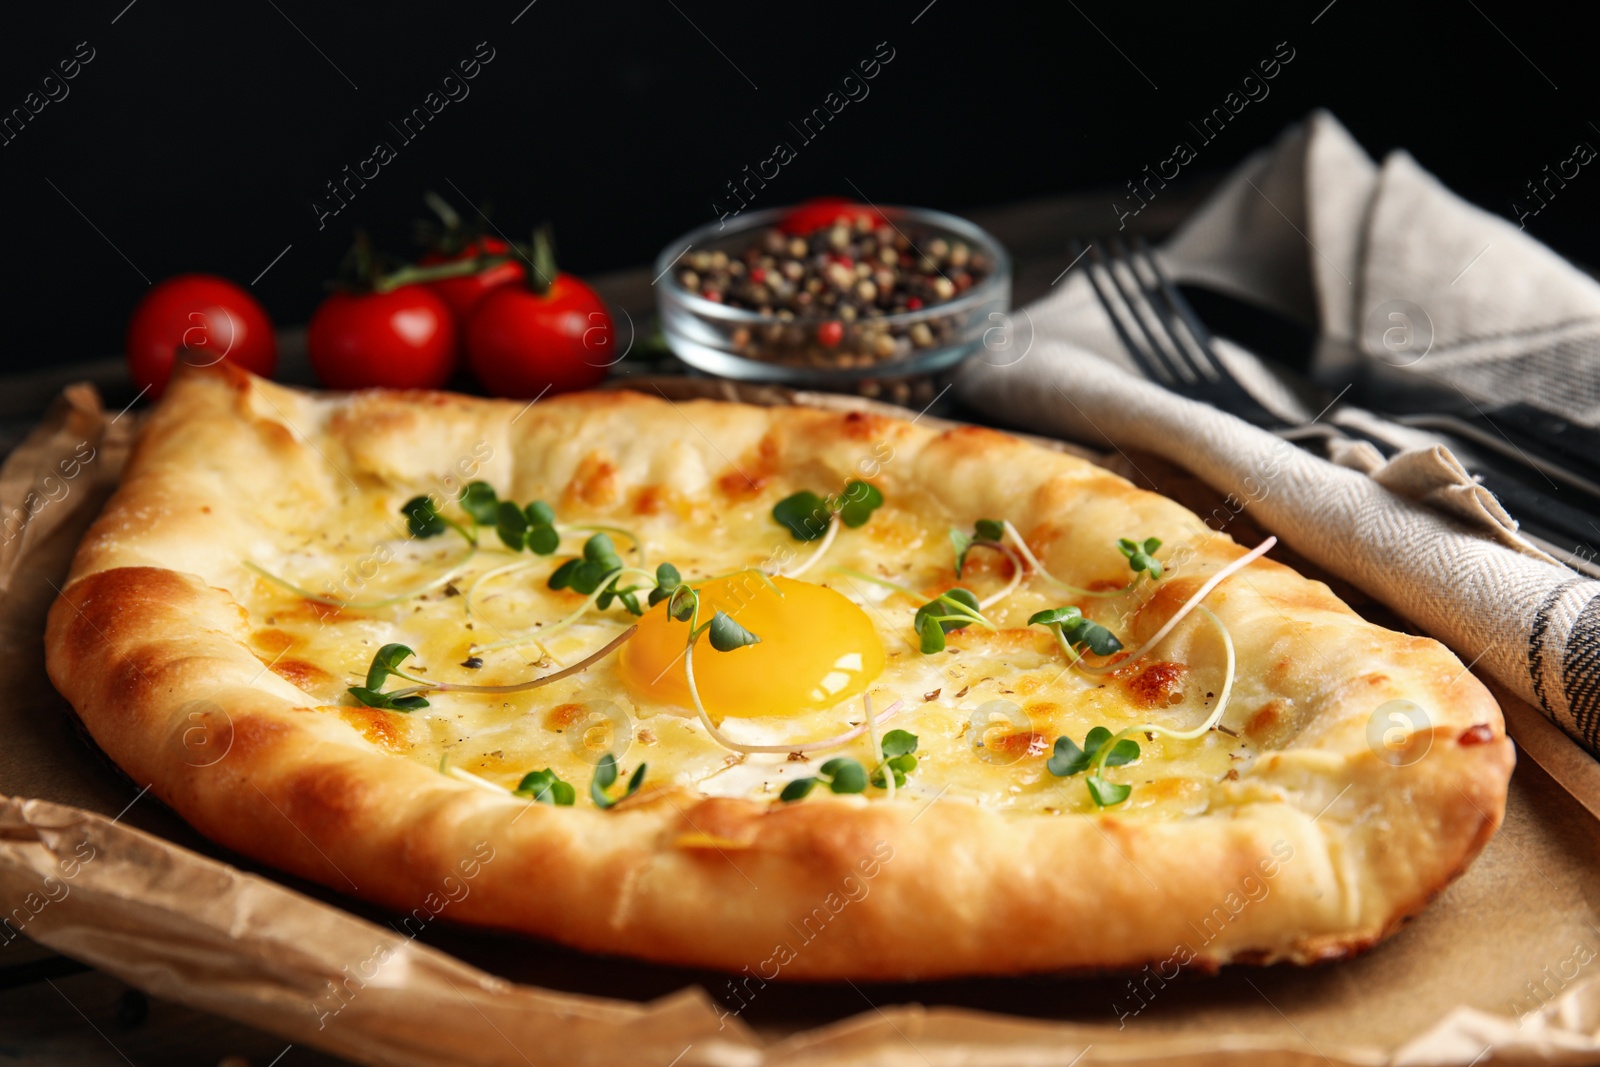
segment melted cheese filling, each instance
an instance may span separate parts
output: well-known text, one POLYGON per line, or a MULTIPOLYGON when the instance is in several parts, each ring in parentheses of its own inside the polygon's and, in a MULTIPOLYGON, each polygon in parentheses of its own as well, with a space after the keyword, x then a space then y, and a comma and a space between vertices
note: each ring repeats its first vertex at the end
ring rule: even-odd
MULTIPOLYGON (((713 795, 774 799, 786 784, 840 755, 876 764, 868 738, 807 757, 734 753, 709 736, 686 699, 681 659, 685 628, 655 609, 640 620, 615 603, 541 639, 540 633, 582 605, 582 594, 547 589, 549 574, 580 551, 588 530, 566 535, 556 555, 512 554, 485 528, 476 553, 455 532, 422 541, 399 537, 398 508, 410 494, 398 491, 353 495, 319 532, 259 546, 249 563, 300 587, 349 604, 373 605, 432 584, 429 591, 375 607, 334 607, 308 599, 257 573, 242 581, 257 656, 309 695, 320 713, 343 717, 377 745, 434 767, 442 760, 512 790, 528 772, 548 767, 576 787, 582 805, 595 762, 609 750, 626 774, 648 761, 647 784, 671 783, 713 795), (579 674, 533 691, 510 694, 430 693, 428 708, 402 714, 356 706, 346 687, 362 684, 376 649, 396 641, 416 650, 405 671, 433 681, 495 686, 525 681, 583 659, 637 621, 642 629, 623 649, 579 674)), ((919 736, 918 765, 897 797, 920 803, 966 800, 1008 810, 1094 812, 1082 775, 1057 779, 1044 767, 1055 738, 1155 721, 1182 730, 1204 720, 1223 681, 1216 640, 1195 639, 1194 663, 1163 661, 1161 647, 1115 675, 1092 676, 1068 669, 1048 630, 1025 625, 1031 613, 1066 602, 1037 578, 985 611, 996 631, 973 626, 950 633, 946 651, 923 656, 911 618, 922 601, 959 583, 983 597, 1005 586, 1011 565, 996 552, 973 551, 963 580, 954 576, 949 516, 888 502, 862 528, 841 530, 827 554, 800 579, 778 579, 780 598, 756 577, 737 596, 732 580, 701 586, 704 579, 781 562, 792 571, 815 547, 795 541, 769 515, 774 502, 804 486, 769 484, 756 496, 693 512, 587 514, 562 509, 562 524, 609 523, 637 532, 641 545, 613 536, 625 565, 650 570, 667 560, 705 594, 706 614, 717 605, 763 639, 759 645, 717 653, 703 636, 695 648, 696 681, 709 713, 726 736, 749 744, 795 744, 837 736, 864 722, 862 692, 878 711, 901 705, 879 732, 902 728, 919 736), (839 566, 859 570, 920 591, 921 601, 841 573, 839 566)), ((1216 787, 1256 751, 1246 739, 1214 731, 1194 741, 1141 738, 1142 758, 1107 775, 1135 787, 1118 811, 1176 818, 1208 810, 1216 787)), ((1128 599, 1083 599, 1079 606, 1113 630, 1128 599)), ((1062 576, 1082 583, 1127 581, 1123 574, 1062 576)), ((1177 531, 1107 531, 1167 537, 1177 531)), ((1191 616, 1177 632, 1203 625, 1191 616)))

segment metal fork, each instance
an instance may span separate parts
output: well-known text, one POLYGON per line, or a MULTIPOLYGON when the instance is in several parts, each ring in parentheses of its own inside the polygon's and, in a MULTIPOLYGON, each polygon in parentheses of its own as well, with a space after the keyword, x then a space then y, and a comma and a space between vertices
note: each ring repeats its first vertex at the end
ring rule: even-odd
MULTIPOLYGON (((1154 383, 1227 412, 1291 441, 1338 438, 1369 441, 1387 458, 1400 451, 1395 444, 1354 427, 1320 422, 1321 416, 1308 423, 1295 423, 1266 408, 1239 382, 1218 355, 1212 334, 1169 280, 1143 241, 1135 237, 1131 246, 1118 238, 1109 238, 1104 254, 1097 245, 1073 241, 1072 255, 1082 254, 1095 293, 1139 370, 1154 383)), ((1523 534, 1550 554, 1585 573, 1600 577, 1600 568, 1592 557, 1567 550, 1563 545, 1588 543, 1596 529, 1591 512, 1530 486, 1473 457, 1462 441, 1443 438, 1470 471, 1521 522, 1523 534)))
MULTIPOLYGON (((1096 244, 1087 247, 1087 272, 1099 299, 1120 338, 1143 374, 1154 382, 1235 415, 1262 428, 1281 432, 1295 425, 1265 407, 1241 385, 1217 355, 1213 337, 1165 275, 1142 239, 1135 237, 1131 247, 1118 238, 1107 240, 1109 256, 1096 244)), ((1081 243, 1073 241, 1073 254, 1086 253, 1081 243)))

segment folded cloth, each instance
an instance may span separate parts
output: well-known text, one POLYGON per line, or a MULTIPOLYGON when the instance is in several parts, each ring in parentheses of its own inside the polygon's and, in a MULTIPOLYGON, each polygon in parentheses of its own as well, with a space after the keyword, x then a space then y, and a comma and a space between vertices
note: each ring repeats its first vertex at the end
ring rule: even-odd
MULTIPOLYGON (((1072 270, 1052 294, 1019 314, 1016 334, 1022 357, 987 352, 963 366, 955 388, 962 401, 998 420, 1111 448, 1145 450, 1175 461, 1229 495, 1229 504, 1203 519, 1204 528, 1221 529, 1244 507, 1295 550, 1413 620, 1534 705, 1593 754, 1600 755, 1600 584, 1553 561, 1518 535, 1515 523, 1446 450, 1424 439, 1386 462, 1371 448, 1343 445, 1324 461, 1276 435, 1142 379, 1081 270, 1072 270)), ((1180 280, 1205 284, 1318 324, 1324 336, 1395 363, 1367 322, 1394 300, 1408 300, 1431 320, 1430 367, 1470 394, 1482 389, 1547 405, 1560 392, 1563 414, 1586 423, 1600 416, 1600 376, 1581 367, 1586 344, 1600 352, 1600 286, 1512 225, 1455 197, 1402 152, 1376 165, 1331 115, 1320 111, 1243 165, 1161 249, 1162 263, 1180 280)), ((1258 399, 1294 422, 1312 417, 1251 353, 1219 341, 1220 356, 1258 399)), ((1357 423, 1371 416, 1352 410, 1332 417, 1357 423)))

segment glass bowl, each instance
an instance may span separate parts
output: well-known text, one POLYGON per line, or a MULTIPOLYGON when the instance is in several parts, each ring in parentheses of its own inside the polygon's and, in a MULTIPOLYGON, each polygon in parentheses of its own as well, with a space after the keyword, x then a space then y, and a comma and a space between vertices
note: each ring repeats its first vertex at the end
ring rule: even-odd
POLYGON ((894 227, 914 241, 959 240, 992 263, 990 274, 953 298, 914 310, 846 322, 831 313, 788 318, 725 305, 686 289, 679 280, 685 253, 724 253, 735 260, 793 209, 780 207, 740 215, 733 223, 710 223, 685 234, 660 253, 653 267, 661 325, 666 343, 681 360, 700 371, 735 380, 813 386, 840 385, 927 376, 951 368, 983 346, 986 332, 1005 324, 1011 297, 1011 259, 997 240, 973 223, 943 212, 907 207, 876 208, 894 227))

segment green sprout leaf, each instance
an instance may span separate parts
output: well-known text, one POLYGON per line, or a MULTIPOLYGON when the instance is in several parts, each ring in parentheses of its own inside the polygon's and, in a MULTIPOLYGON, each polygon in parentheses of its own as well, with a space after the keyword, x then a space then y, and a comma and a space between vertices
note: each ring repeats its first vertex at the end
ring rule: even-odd
POLYGON ((933 654, 946 648, 945 633, 982 621, 978 598, 970 591, 960 587, 955 587, 946 591, 920 607, 914 616, 913 625, 920 638, 920 646, 923 654, 933 654))
POLYGON ((958 578, 962 576, 968 554, 973 546, 979 543, 1000 544, 1004 535, 1004 525, 1000 520, 978 519, 975 525, 974 532, 970 535, 953 528, 948 532, 956 554, 955 571, 958 578))
POLYGON ((1158 538, 1151 537, 1140 542, 1127 538, 1118 539, 1118 548, 1129 561, 1130 568, 1136 573, 1145 571, 1152 580, 1161 578, 1163 570, 1162 564, 1154 558, 1154 554, 1163 544, 1158 538))
POLYGON ((918 761, 913 754, 918 747, 918 739, 916 735, 902 729, 895 729, 884 735, 880 745, 885 760, 872 774, 870 783, 879 788, 887 788, 885 768, 892 773, 897 787, 904 786, 908 775, 916 768, 918 761))
POLYGON ((1088 768, 1092 754, 1084 751, 1068 737, 1064 736, 1056 740, 1052 756, 1046 763, 1047 771, 1057 777, 1069 777, 1082 772, 1088 768))
POLYGON ((672 594, 682 583, 682 578, 680 573, 674 565, 665 562, 658 565, 656 569, 656 587, 649 593, 648 602, 652 607, 660 602, 669 598, 672 594))
POLYGON ((836 794, 858 794, 865 791, 867 784, 867 774, 864 767, 856 760, 844 757, 827 760, 819 769, 819 773, 828 781, 830 790, 836 794))
POLYGON ((410 647, 400 643, 390 643, 382 646, 374 656, 367 673, 364 686, 348 688, 348 692, 366 706, 398 711, 408 712, 429 706, 427 700, 419 696, 412 696, 396 698, 382 692, 384 685, 391 676, 407 677, 400 670, 400 665, 415 653, 410 647))
POLYGON ((612 798, 607 792, 616 781, 618 776, 616 761, 612 753, 606 753, 595 767, 589 790, 591 798, 598 808, 607 809, 636 792, 640 787, 645 776, 647 764, 640 764, 631 777, 621 797, 612 798))
MULTIPOLYGON (((818 770, 819 777, 800 778, 788 783, 780 794, 780 801, 787 803, 805 799, 818 784, 825 784, 834 794, 859 794, 867 790, 868 774, 862 764, 852 758, 838 757, 824 762, 818 770)), ((903 784, 905 774, 915 766, 915 757, 905 753, 888 762, 895 773, 897 784, 903 784), (893 760, 903 761, 897 766, 893 760)), ((883 785, 881 772, 875 784, 883 785)))
POLYGON ((759 643, 762 639, 746 629, 724 612, 718 610, 707 625, 708 635, 710 643, 715 650, 721 652, 729 652, 742 647, 759 643))
POLYGON ((949 530, 949 537, 955 553, 955 573, 958 578, 962 577, 967 556, 974 542, 972 537, 951 526, 949 530))
POLYGON ((916 735, 902 729, 896 729, 886 733, 881 742, 882 753, 887 757, 906 755, 915 752, 918 746, 918 739, 916 735))
POLYGON ((573 806, 575 799, 575 790, 573 786, 559 778, 553 770, 548 767, 542 770, 528 772, 514 791, 515 795, 528 797, 539 803, 545 803, 557 806, 573 806))
POLYGON ((793 780, 786 785, 780 794, 780 801, 787 803, 805 799, 819 782, 819 778, 807 777, 793 780))
POLYGON ((1100 807, 1107 807, 1119 804, 1131 794, 1131 785, 1110 782, 1098 776, 1091 776, 1085 780, 1093 801, 1100 807))
POLYGON ((529 524, 523 510, 509 500, 497 503, 495 524, 497 533, 503 543, 513 551, 521 551, 526 547, 529 524))
POLYGON ((1029 617, 1029 625, 1044 625, 1058 628, 1067 644, 1081 653, 1085 647, 1099 655, 1111 655, 1123 647, 1120 641, 1109 629, 1083 617, 1081 610, 1075 606, 1066 606, 1040 611, 1029 617))
POLYGON ((1102 768, 1127 765, 1140 757, 1139 744, 1130 738, 1121 739, 1107 752, 1102 760, 1097 760, 1100 751, 1115 735, 1105 726, 1097 726, 1088 731, 1082 749, 1066 736, 1056 739, 1053 756, 1046 763, 1047 770, 1056 777, 1070 777, 1096 766, 1096 771, 1084 780, 1092 799, 1100 807, 1112 806, 1126 799, 1131 792, 1131 786, 1108 781, 1098 772, 1102 768))
POLYGON ((431 497, 427 495, 421 495, 411 499, 402 505, 401 512, 407 519, 408 530, 413 537, 426 539, 444 534, 448 528, 446 521, 440 516, 431 497))
POLYGON ((398 673, 400 665, 408 658, 413 656, 414 652, 410 647, 400 643, 389 643, 381 647, 375 655, 366 676, 366 685, 369 689, 380 690, 389 677, 398 673))
POLYGON ((912 623, 919 634, 928 620, 933 618, 946 633, 983 620, 982 611, 978 607, 978 595, 957 585, 954 589, 947 589, 918 609, 912 623))
MULTIPOLYGON (((574 580, 578 575, 580 570, 584 565, 584 561, 578 557, 568 560, 557 567, 548 580, 547 585, 551 590, 561 590, 574 586, 574 580)), ((588 592, 593 591, 592 586, 588 592)))
POLYGON ((839 517, 847 528, 858 528, 868 522, 873 512, 884 504, 884 498, 880 490, 868 483, 854 479, 845 486, 844 499, 839 510, 839 517))
POLYGON ((887 759, 884 764, 874 771, 871 777, 871 784, 879 788, 887 788, 885 768, 894 776, 896 788, 905 787, 908 775, 916 768, 918 761, 914 755, 906 754, 887 759))
POLYGON ((538 555, 552 555, 560 545, 560 534, 553 526, 549 525, 530 526, 527 535, 527 545, 528 549, 538 555))
POLYGON ((1077 607, 1071 605, 1038 611, 1028 619, 1028 625, 1045 625, 1060 624, 1065 626, 1074 624, 1082 619, 1082 611, 1077 607))
MULTIPOLYGON (((1125 738, 1116 744, 1103 761, 1105 766, 1123 766, 1135 760, 1140 756, 1140 748, 1137 742, 1130 738, 1125 738)), ((1102 726, 1091 729, 1085 738, 1085 749, 1091 759, 1095 758, 1100 748, 1114 736, 1108 728, 1102 726)))
POLYGON ((459 505, 478 525, 485 526, 495 525, 499 517, 499 503, 495 489, 489 483, 482 481, 473 481, 462 488, 459 497, 459 505))
POLYGON ((813 492, 802 490, 783 499, 774 506, 771 513, 774 520, 787 528, 795 539, 805 542, 815 541, 825 535, 832 519, 832 515, 823 499, 813 492))
POLYGON ((623 565, 609 536, 604 533, 596 533, 585 542, 583 554, 585 560, 603 566, 607 569, 620 569, 623 565))
POLYGON ((667 614, 674 620, 687 622, 693 618, 698 605, 698 592, 686 585, 680 585, 667 597, 667 614))
POLYGON ((539 555, 551 555, 560 545, 560 535, 554 526, 555 516, 553 510, 542 501, 536 501, 522 508, 509 501, 499 501, 496 507, 495 526, 501 540, 515 552, 526 548, 539 555))
POLYGON ((404 712, 408 712, 428 707, 430 702, 420 696, 413 696, 396 698, 374 690, 369 687, 349 687, 348 692, 364 705, 375 708, 404 712))
POLYGON ((1097 655, 1106 656, 1117 652, 1123 647, 1119 639, 1108 629, 1087 619, 1078 622, 1069 629, 1064 627, 1062 632, 1073 647, 1086 646, 1097 655))
POLYGON ((548 580, 548 587, 557 590, 568 588, 585 595, 594 593, 608 576, 624 566, 609 537, 603 533, 596 533, 585 542, 582 557, 569 560, 558 567, 548 580))

